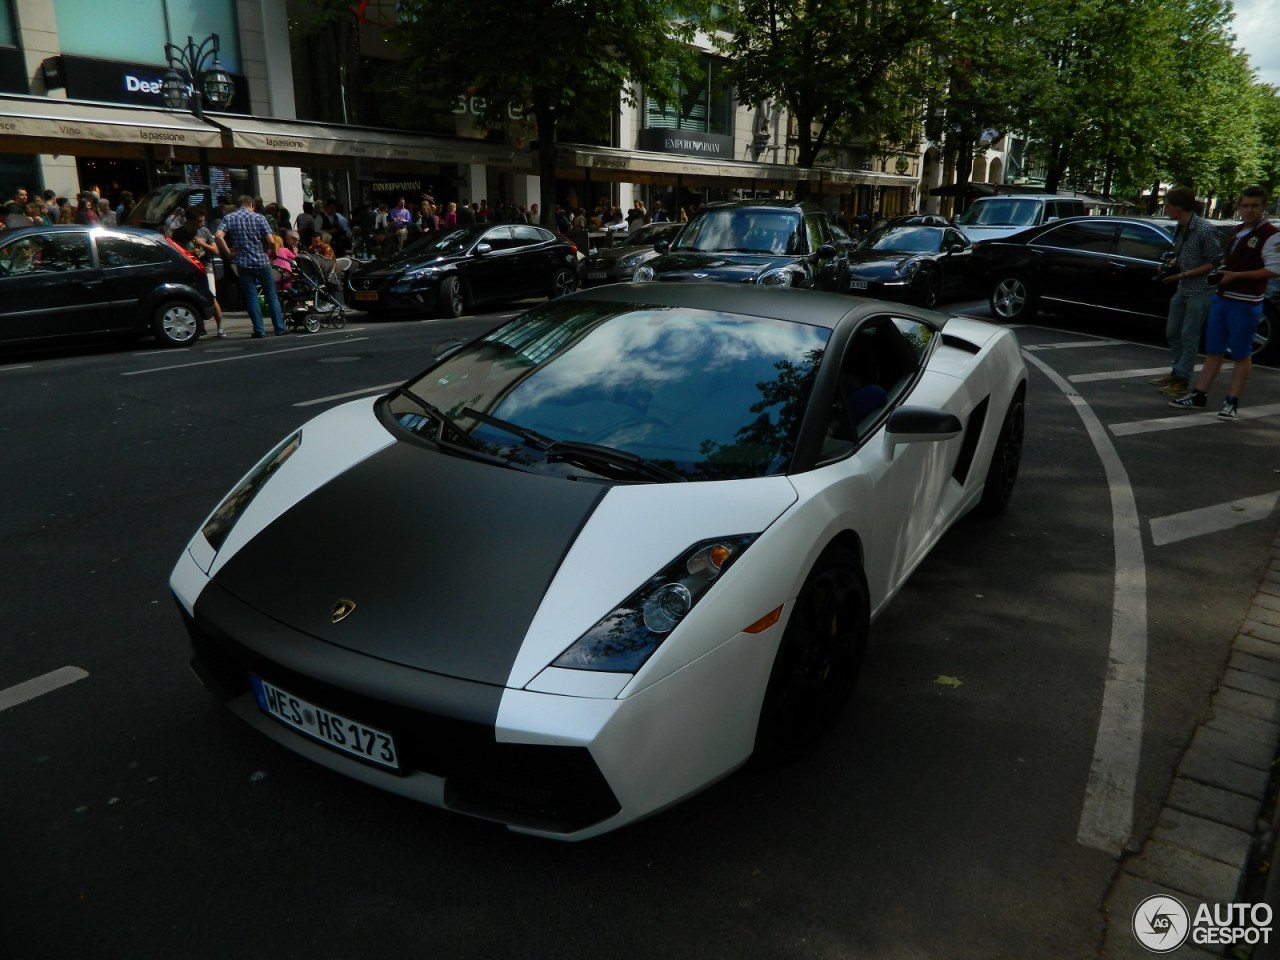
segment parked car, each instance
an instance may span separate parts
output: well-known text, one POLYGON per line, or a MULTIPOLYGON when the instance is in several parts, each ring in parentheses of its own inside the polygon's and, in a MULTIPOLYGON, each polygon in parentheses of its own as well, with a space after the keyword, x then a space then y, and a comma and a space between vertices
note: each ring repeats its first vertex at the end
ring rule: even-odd
MULTIPOLYGON (((1174 250, 1171 228, 1157 220, 1130 217, 1086 216, 1057 221, 998 240, 975 243, 971 257, 971 283, 988 293, 993 316, 1007 322, 1025 322, 1043 305, 1056 310, 1093 312, 1120 318, 1141 319, 1152 329, 1163 330, 1175 285, 1156 281, 1162 262, 1174 250)), ((1254 358, 1270 360, 1280 355, 1276 303, 1268 300, 1254 338, 1254 358)))
POLYGON ((203 205, 207 210, 212 209, 209 187, 190 183, 167 184, 144 195, 126 215, 122 225, 154 230, 163 230, 167 218, 179 207, 186 209, 196 205, 203 205))
POLYGON ((190 638, 193 669, 212 694, 254 728, 315 762, 388 791, 540 836, 577 840, 605 833, 676 803, 756 756, 773 761, 804 755, 834 723, 854 690, 871 623, 947 530, 969 510, 998 515, 1012 497, 1022 451, 1026 372, 1014 332, 978 321, 824 292, 685 283, 605 286, 542 304, 458 349, 391 393, 337 406, 293 431, 234 487, 182 550, 169 581, 190 638))
POLYGON ((637 267, 659 255, 654 246, 659 241, 672 241, 682 228, 683 224, 671 222, 649 224, 626 236, 620 246, 598 248, 587 260, 582 283, 584 287, 631 280, 637 267))
POLYGON ((536 296, 560 297, 577 288, 579 272, 576 246, 538 225, 474 224, 423 237, 389 258, 374 260, 358 266, 348 276, 349 302, 375 316, 434 313, 444 317, 456 317, 483 303, 504 302, 536 296))
POLYGON ((32 345, 77 339, 154 334, 162 344, 180 346, 196 341, 203 321, 212 315, 213 298, 202 265, 179 246, 155 232, 134 229, 61 225, 23 228, 0 233, 0 343, 32 345))
POLYGON ((849 256, 849 292, 859 295, 908 301, 931 309, 944 297, 963 290, 968 284, 968 266, 972 245, 962 232, 950 226, 921 223, 918 217, 887 220, 877 225, 849 256))
POLYGON ((1085 215, 1088 211, 1080 198, 1048 194, 1004 194, 977 198, 956 223, 973 242, 1010 236, 1025 229, 1068 217, 1085 215))
POLYGON ((846 258, 837 246, 829 215, 820 207, 810 203, 775 200, 751 200, 709 204, 698 211, 670 245, 661 240, 654 246, 660 256, 636 268, 635 281, 717 281, 750 283, 768 286, 814 287, 834 291, 843 289, 846 279, 846 258))

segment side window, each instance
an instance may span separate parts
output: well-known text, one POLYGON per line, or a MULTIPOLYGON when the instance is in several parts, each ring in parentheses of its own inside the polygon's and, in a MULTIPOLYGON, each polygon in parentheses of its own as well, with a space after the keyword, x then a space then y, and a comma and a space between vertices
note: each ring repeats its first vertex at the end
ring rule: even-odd
POLYGON ((493 228, 484 235, 481 242, 488 243, 494 251, 505 250, 510 250, 516 245, 511 234, 511 228, 505 226, 493 228))
POLYGON ((93 265, 90 252, 88 235, 83 232, 75 231, 31 236, 0 248, 0 266, 4 267, 6 274, 65 272, 91 269, 93 265))
POLYGON ((136 266, 165 263, 169 261, 169 257, 159 245, 141 237, 105 234, 98 237, 96 242, 100 264, 105 268, 136 266))
POLYGON ((1171 249, 1171 245, 1167 237, 1161 232, 1141 224, 1126 223, 1121 225, 1117 249, 1117 253, 1121 256, 1152 261, 1159 261, 1165 253, 1171 249))
POLYGON ((1064 224, 1053 228, 1040 235, 1033 243, 1037 246, 1101 253, 1107 253, 1111 251, 1115 228, 1113 224, 1083 221, 1064 224))
POLYGON ((809 250, 815 252, 824 244, 835 244, 827 219, 819 215, 810 215, 805 217, 809 250))
POLYGON ((552 239, 550 235, 534 226, 524 225, 515 225, 511 228, 517 245, 524 246, 542 243, 552 239))
POLYGON ((971 245, 967 238, 957 230, 951 229, 947 229, 944 234, 943 249, 946 250, 957 244, 968 250, 971 245))

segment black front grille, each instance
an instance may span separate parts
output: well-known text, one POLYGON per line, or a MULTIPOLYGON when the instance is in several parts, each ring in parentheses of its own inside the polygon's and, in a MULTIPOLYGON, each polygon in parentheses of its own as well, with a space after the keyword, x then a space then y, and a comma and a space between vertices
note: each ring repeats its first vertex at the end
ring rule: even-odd
MULTIPOLYGON (((404 771, 419 770, 445 779, 445 806, 475 815, 555 832, 571 832, 616 814, 621 807, 586 748, 497 742, 492 725, 418 710, 367 696, 299 673, 265 658, 225 634, 182 613, 192 644, 192 665, 207 687, 224 703, 247 692, 250 672, 318 705, 392 733, 404 771)), ((316 642, 300 636, 299 642, 316 642)))

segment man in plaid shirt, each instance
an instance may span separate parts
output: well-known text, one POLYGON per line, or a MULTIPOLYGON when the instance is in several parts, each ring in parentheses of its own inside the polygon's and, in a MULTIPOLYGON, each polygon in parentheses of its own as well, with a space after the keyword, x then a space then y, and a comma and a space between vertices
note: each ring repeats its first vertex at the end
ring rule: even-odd
POLYGON ((1198 355, 1201 333, 1208 315, 1214 292, 1204 278, 1222 261, 1223 249, 1215 227, 1196 213, 1195 193, 1187 187, 1176 187, 1168 191, 1165 201, 1166 211, 1178 224, 1175 235, 1174 261, 1171 269, 1160 278, 1162 283, 1177 283, 1177 289, 1170 302, 1166 332, 1171 354, 1171 373, 1150 381, 1168 395, 1179 396, 1187 391, 1198 355))
POLYGON ((243 194, 239 199, 239 208, 223 218, 214 237, 220 251, 236 268, 253 326, 253 338, 265 337, 264 322, 257 292, 261 289, 271 313, 275 335, 280 336, 287 332, 277 294, 268 252, 274 249, 271 230, 267 218, 254 211, 254 198, 243 194))

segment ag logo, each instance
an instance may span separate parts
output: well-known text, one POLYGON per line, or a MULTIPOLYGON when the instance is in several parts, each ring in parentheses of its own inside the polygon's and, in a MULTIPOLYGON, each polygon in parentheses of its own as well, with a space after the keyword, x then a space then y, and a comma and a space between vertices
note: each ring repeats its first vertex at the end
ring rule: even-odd
POLYGON ((1136 909, 1132 921, 1132 930, 1140 945, 1151 952, 1159 954, 1171 953, 1187 940, 1190 926, 1190 917, 1182 903, 1173 897, 1164 895, 1153 895, 1143 900, 1136 909))

